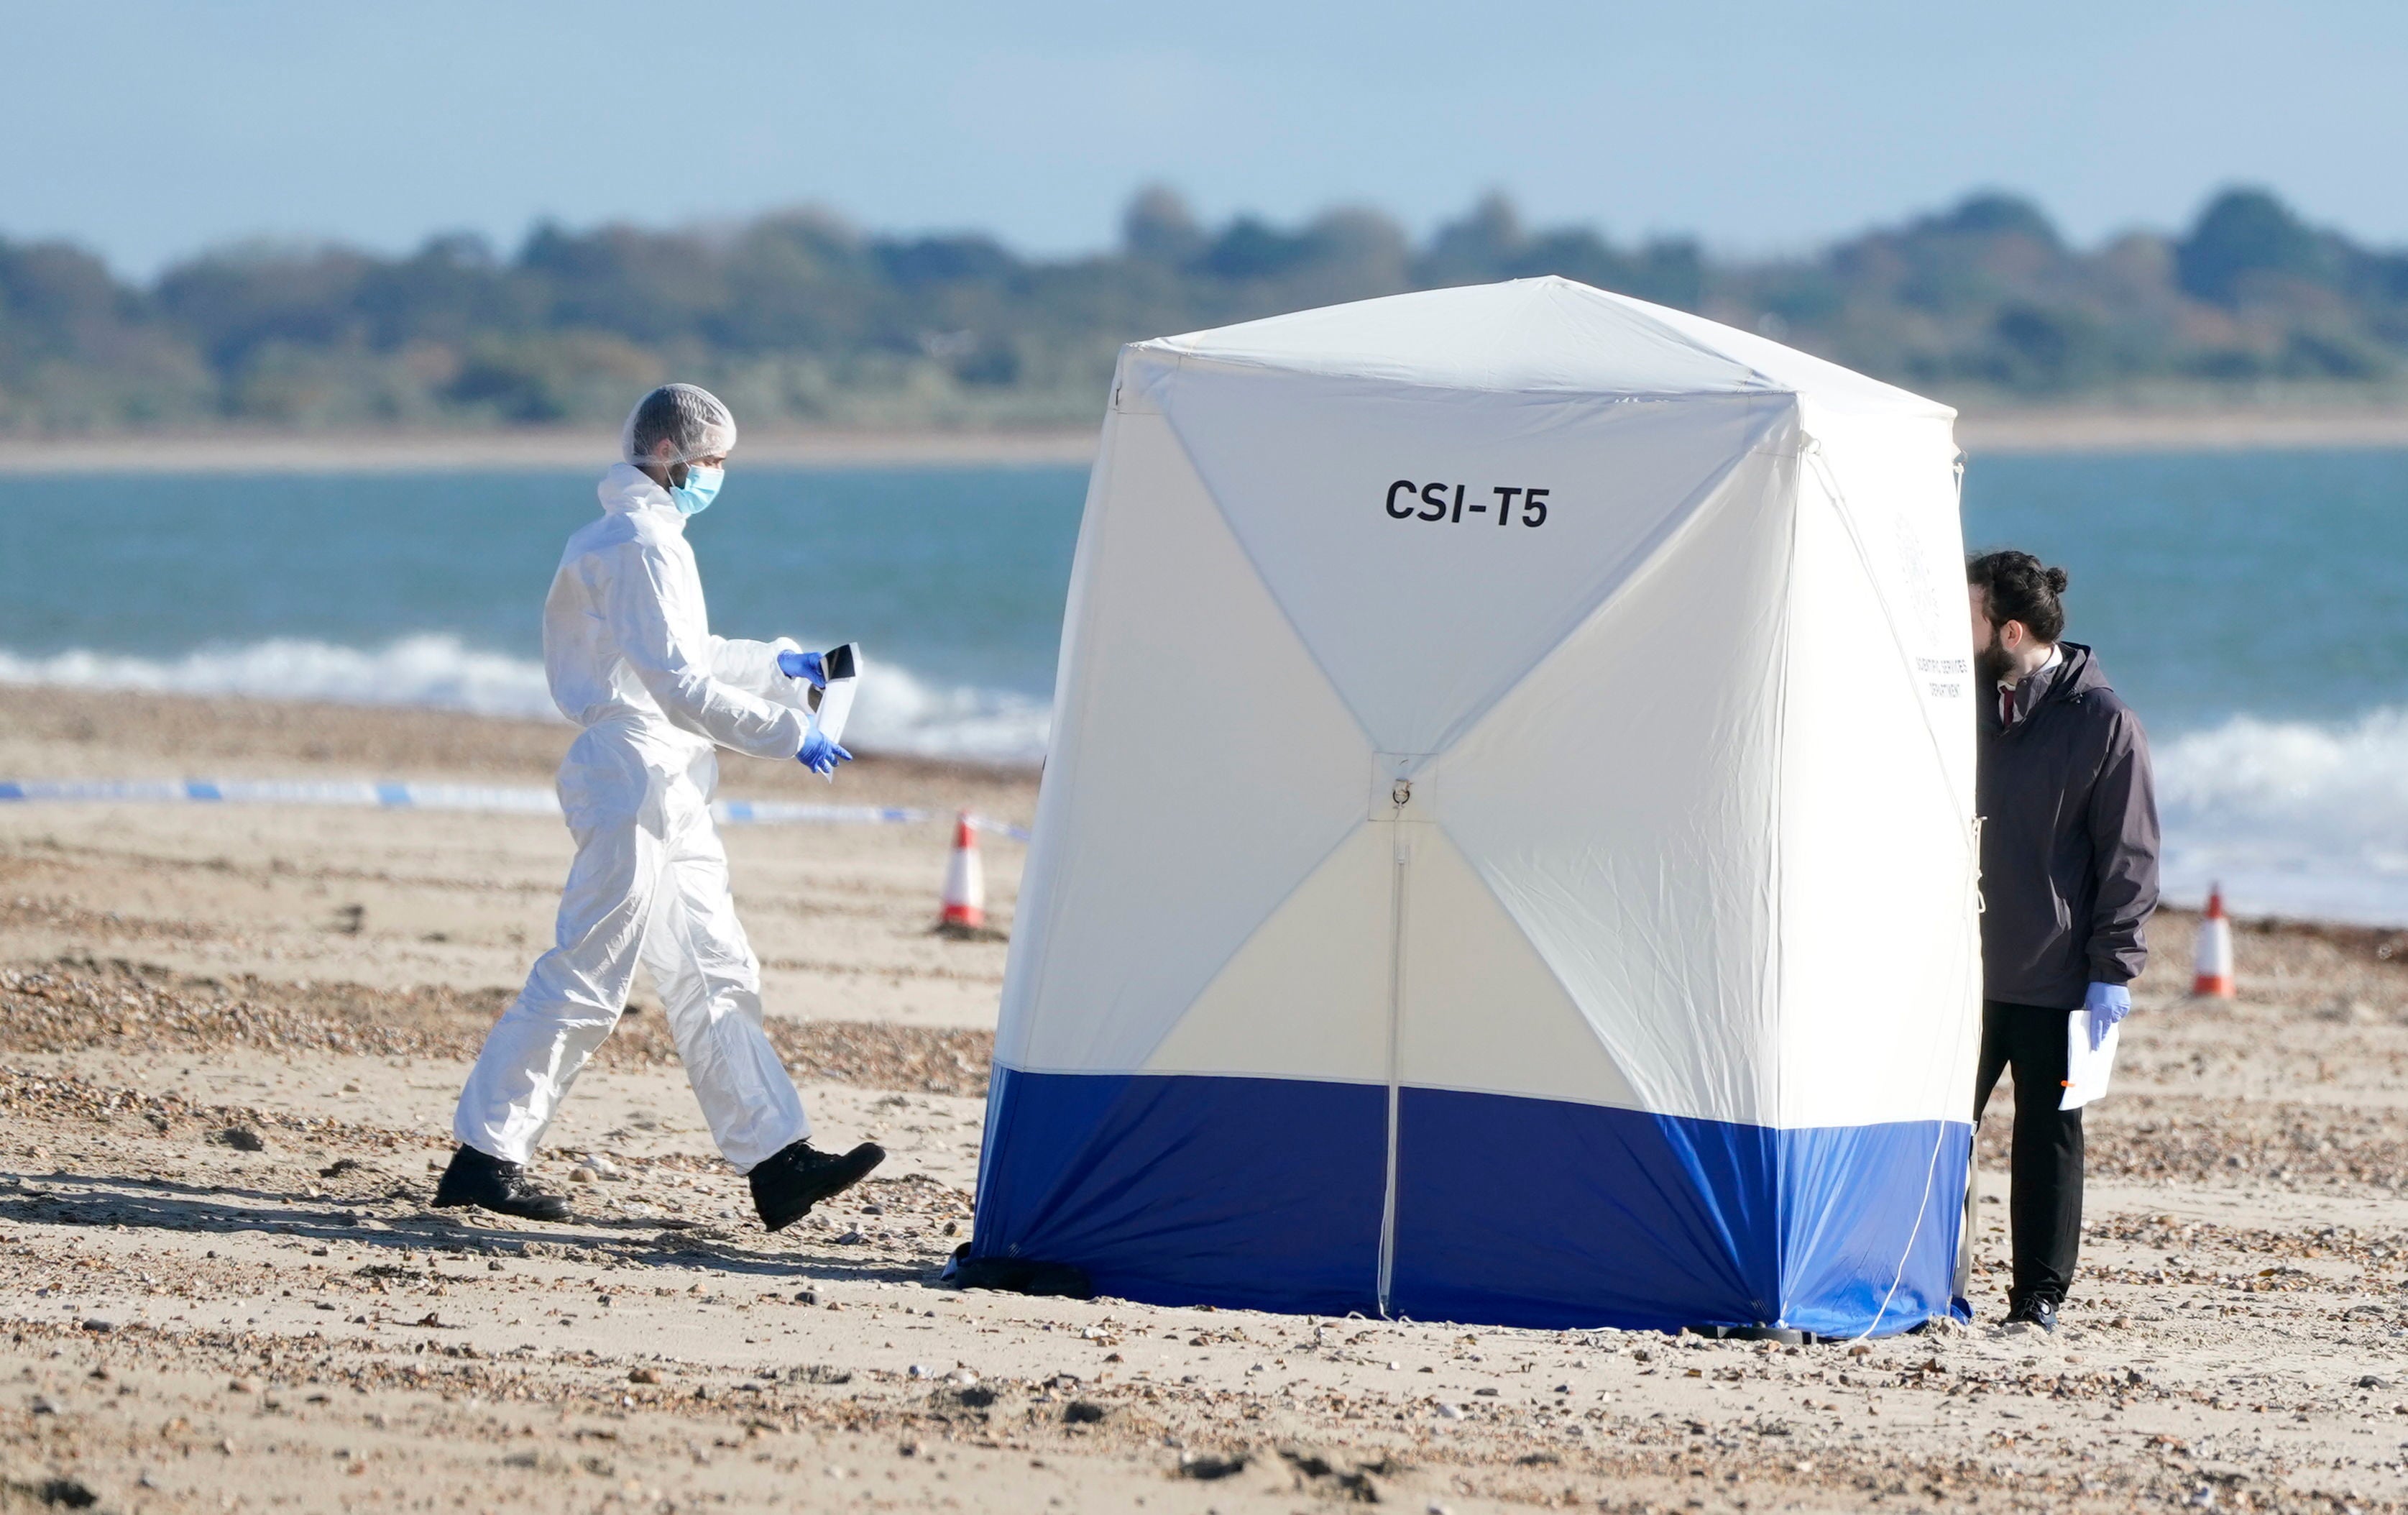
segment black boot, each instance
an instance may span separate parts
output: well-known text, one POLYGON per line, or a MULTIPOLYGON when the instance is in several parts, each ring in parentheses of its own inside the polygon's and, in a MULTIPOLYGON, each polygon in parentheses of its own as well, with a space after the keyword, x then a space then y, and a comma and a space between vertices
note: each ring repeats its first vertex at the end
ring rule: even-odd
POLYGON ((755 1205, 766 1229, 776 1233, 806 1215, 819 1202, 853 1187, 882 1162, 886 1151, 874 1143, 863 1142, 842 1156, 820 1152, 802 1140, 789 1146, 751 1170, 749 1180, 755 1205))
POLYGON ((570 1206, 564 1197, 537 1189, 522 1165, 498 1159, 462 1144, 441 1178, 432 1205, 439 1208, 473 1205, 500 1214, 531 1220, 556 1222, 570 1219, 570 1206))
POLYGON ((2014 1303, 2003 1324, 2012 1325, 2021 1324, 2035 1327, 2044 1333, 2053 1334, 2057 1324, 2057 1304, 2054 1301, 2041 1296, 2028 1296, 2014 1303))

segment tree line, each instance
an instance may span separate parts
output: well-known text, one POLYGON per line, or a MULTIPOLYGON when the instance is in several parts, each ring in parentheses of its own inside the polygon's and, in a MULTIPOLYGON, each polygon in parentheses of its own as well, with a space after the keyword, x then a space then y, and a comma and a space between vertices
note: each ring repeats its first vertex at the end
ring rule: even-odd
POLYGON ((1555 273, 1750 328, 1875 375, 1957 401, 2386 384, 2408 359, 2408 252, 2370 249, 2307 223, 2269 192, 2243 187, 2216 195, 2180 235, 2137 232, 2078 249, 2028 200, 1994 192, 1793 258, 1718 262, 1682 238, 1620 244, 1589 226, 1529 227, 1507 198, 1492 195, 1419 242, 1382 213, 1339 208, 1289 226, 1249 215, 1207 226, 1171 191, 1154 187, 1132 199, 1112 251, 1062 259, 1025 258, 986 235, 884 236, 812 209, 710 229, 539 226, 509 256, 474 236, 438 235, 402 257, 337 247, 244 246, 205 252, 138 286, 69 243, 0 241, 0 431, 84 433, 234 425, 331 428, 615 422, 635 392, 670 376, 711 384, 754 423, 1003 426, 1092 420, 1121 342, 1314 306, 1424 288, 1555 273))

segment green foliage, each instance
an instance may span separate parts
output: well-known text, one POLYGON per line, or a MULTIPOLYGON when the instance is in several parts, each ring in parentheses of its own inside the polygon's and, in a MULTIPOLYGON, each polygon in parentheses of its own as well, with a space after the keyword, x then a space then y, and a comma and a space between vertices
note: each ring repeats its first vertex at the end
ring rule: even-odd
POLYGON ((2258 189, 2232 189, 2221 194, 2207 207, 2190 235, 2177 246, 2177 266, 2183 290, 2202 299, 2231 306, 2254 291, 2275 291, 2281 280, 2315 284, 2331 284, 2343 260, 2335 240, 2309 228, 2272 194, 2258 189))
POLYGON ((2080 310, 2050 310, 2024 304, 2011 304, 2000 310, 1993 323, 1989 377, 2006 388, 2029 393, 2052 393, 2086 387, 2111 369, 2112 356, 2101 325, 2080 310))
POLYGON ((1799 259, 1714 264, 1690 240, 1617 241, 1588 226, 1529 227, 1503 195, 1489 195, 1420 242, 1378 211, 1341 207, 1291 226, 1247 215, 1207 227, 1174 193, 1154 186, 1131 200, 1117 251, 1065 260, 1031 260, 980 234, 882 238, 811 209, 711 231, 541 225, 509 257, 471 236, 440 235, 401 258, 335 247, 250 245, 216 251, 170 268, 148 289, 122 284, 91 255, 60 243, 0 244, 0 429, 49 432, 237 422, 298 426, 610 424, 640 390, 673 374, 721 388, 751 425, 998 426, 1091 420, 1121 342, 1329 303, 1432 287, 1555 274, 1708 315, 1940 395, 2067 396, 2135 382, 2364 383, 2392 379, 2408 346, 2408 253, 2365 250, 2307 224, 2263 190, 2221 193, 2181 238, 2133 235, 2093 252, 2071 248, 2030 201, 1995 191, 1799 259))

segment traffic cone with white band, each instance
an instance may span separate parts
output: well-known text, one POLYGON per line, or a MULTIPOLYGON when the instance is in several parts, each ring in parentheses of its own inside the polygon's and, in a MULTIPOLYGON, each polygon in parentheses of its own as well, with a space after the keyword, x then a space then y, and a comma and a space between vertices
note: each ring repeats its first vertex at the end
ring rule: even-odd
POLYGON ((2231 999, 2235 994, 2233 950, 2229 923, 2225 913, 2219 887, 2212 886, 2210 899, 2198 931, 2193 996, 2231 999))
POLYGON ((943 888, 940 926, 965 931, 982 931, 985 924, 982 864, 969 814, 966 811, 958 813, 956 829, 943 888))

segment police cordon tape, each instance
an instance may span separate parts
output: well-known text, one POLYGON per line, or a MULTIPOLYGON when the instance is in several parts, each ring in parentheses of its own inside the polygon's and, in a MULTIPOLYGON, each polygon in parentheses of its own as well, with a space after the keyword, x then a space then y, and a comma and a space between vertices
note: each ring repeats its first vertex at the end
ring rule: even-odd
MULTIPOLYGON (((545 788, 366 781, 54 780, 0 780, 0 802, 78 802, 278 804, 488 813, 560 814, 556 794, 545 788)), ((946 813, 918 808, 724 799, 712 803, 714 818, 730 825, 846 824, 915 824, 940 820, 946 813)), ((963 813, 976 830, 1025 843, 1030 839, 1025 828, 971 813, 963 813)))

